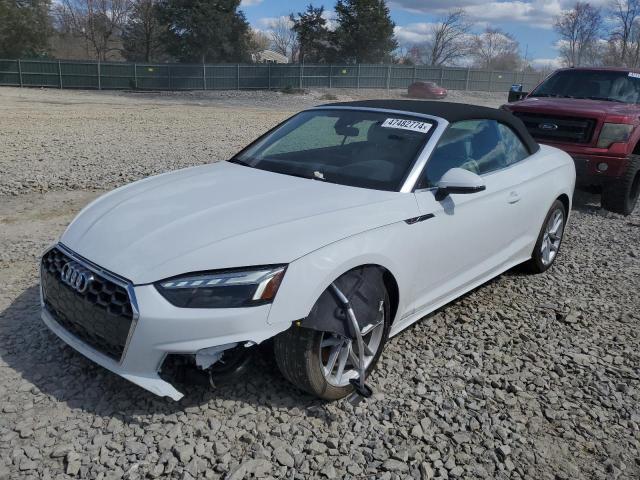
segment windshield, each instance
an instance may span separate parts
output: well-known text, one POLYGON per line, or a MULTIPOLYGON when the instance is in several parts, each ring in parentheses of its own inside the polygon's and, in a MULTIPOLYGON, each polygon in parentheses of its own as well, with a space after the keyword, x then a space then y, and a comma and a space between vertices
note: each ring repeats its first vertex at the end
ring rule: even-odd
POLYGON ((420 151, 431 134, 435 123, 425 119, 391 113, 351 110, 332 110, 318 109, 298 114, 233 158, 232 162, 264 170, 316 180, 358 187, 394 191, 399 190, 420 151))
POLYGON ((530 95, 534 97, 556 97, 588 99, 627 103, 640 103, 640 74, 622 71, 574 70, 564 70, 555 73, 538 86, 530 95))

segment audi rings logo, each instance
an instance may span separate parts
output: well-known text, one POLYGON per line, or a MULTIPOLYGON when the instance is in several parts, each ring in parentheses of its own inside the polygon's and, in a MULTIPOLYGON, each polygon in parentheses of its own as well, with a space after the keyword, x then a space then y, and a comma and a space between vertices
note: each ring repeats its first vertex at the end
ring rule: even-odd
POLYGON ((84 293, 88 288, 93 279, 93 275, 90 271, 85 269, 77 263, 73 262, 68 262, 63 267, 61 271, 61 280, 69 286, 79 293, 84 293))

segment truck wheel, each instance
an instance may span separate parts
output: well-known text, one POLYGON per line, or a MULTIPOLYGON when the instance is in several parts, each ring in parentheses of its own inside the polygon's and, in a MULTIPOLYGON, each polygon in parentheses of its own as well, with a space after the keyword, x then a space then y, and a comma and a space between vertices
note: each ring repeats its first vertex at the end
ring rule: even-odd
POLYGON ((601 199, 602 207, 607 210, 624 215, 630 215, 633 211, 637 203, 640 196, 640 156, 636 155, 632 155, 629 160, 628 168, 623 176, 616 181, 604 186, 601 199))
POLYGON ((559 252, 563 238, 564 230, 566 223, 567 213, 564 205, 560 200, 556 200, 553 204, 546 217, 535 246, 531 259, 523 266, 531 273, 542 273, 549 269, 553 264, 559 252))
MULTIPOLYGON (((277 364, 284 377, 299 388, 313 395, 326 400, 335 400, 345 397, 354 390, 349 380, 357 377, 358 373, 351 355, 357 347, 336 334, 294 325, 288 330, 274 338, 274 352, 277 364)), ((377 310, 382 302, 383 321, 379 324, 365 326, 361 331, 367 352, 365 358, 367 375, 374 369, 386 343, 390 325, 390 315, 389 298, 383 285, 381 285, 382 297, 369 302, 369 307, 377 310)), ((333 306, 319 300, 316 306, 321 305, 323 311, 317 311, 313 313, 321 317, 334 315, 335 309, 340 308, 338 302, 333 306)), ((350 301, 360 295, 357 290, 347 295, 350 301)), ((355 274, 351 271, 344 275, 355 274)), ((357 317, 358 311, 354 305, 357 317)), ((328 289, 323 295, 328 294, 328 289)))

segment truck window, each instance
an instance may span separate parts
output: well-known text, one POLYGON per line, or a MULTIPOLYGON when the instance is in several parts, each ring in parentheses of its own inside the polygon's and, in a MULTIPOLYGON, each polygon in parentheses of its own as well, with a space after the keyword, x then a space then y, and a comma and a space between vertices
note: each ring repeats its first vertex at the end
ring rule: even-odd
POLYGON ((561 70, 551 76, 535 89, 529 96, 536 97, 555 97, 600 100, 635 104, 640 102, 640 74, 626 71, 582 70, 561 70))

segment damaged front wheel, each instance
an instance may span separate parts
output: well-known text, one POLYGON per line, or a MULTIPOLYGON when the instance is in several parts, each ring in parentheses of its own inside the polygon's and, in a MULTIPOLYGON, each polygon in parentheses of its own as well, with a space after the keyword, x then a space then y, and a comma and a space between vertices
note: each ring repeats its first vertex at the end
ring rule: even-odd
POLYGON ((274 350, 277 363, 283 375, 296 386, 314 395, 327 400, 340 399, 352 393, 364 367, 365 377, 374 369, 387 340, 390 323, 390 313, 389 298, 384 284, 382 271, 374 267, 361 267, 346 273, 334 282, 320 297, 313 308, 309 317, 275 338, 274 350), (355 322, 351 322, 347 306, 351 307, 355 322), (362 339, 362 353, 359 346, 358 336, 362 339), (355 324, 359 331, 355 332, 355 324))

